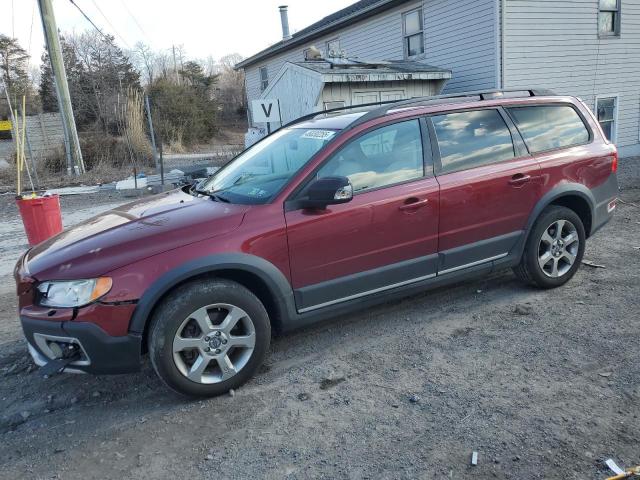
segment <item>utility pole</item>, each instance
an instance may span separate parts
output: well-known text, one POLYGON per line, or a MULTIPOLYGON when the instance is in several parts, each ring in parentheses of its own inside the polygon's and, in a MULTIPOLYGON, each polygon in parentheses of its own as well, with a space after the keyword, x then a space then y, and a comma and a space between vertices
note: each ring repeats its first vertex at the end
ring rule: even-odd
POLYGON ((75 123, 69 90, 58 33, 53 10, 51 0, 38 0, 45 39, 54 77, 59 107, 63 122, 67 148, 67 173, 77 175, 85 172, 78 135, 75 123))
POLYGON ((154 131, 151 113, 149 99, 148 95, 145 95, 144 100, 145 98, 145 108, 147 113, 148 121, 150 132, 152 147, 152 152, 156 170, 158 170, 159 166, 158 155, 156 145, 155 133, 154 131))

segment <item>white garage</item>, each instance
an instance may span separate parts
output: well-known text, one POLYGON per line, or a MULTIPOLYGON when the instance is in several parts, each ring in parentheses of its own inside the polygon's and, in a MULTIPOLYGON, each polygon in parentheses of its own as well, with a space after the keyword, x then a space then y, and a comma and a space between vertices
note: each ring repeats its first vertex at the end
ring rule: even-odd
MULTIPOLYGON (((317 60, 308 60, 301 62, 286 62, 259 98, 278 100, 281 119, 284 124, 301 116, 312 112, 347 106, 396 100, 439 94, 447 81, 451 76, 451 71, 416 62, 406 61, 367 61, 338 58, 317 60)), ((281 125, 271 125, 276 128, 281 125)))

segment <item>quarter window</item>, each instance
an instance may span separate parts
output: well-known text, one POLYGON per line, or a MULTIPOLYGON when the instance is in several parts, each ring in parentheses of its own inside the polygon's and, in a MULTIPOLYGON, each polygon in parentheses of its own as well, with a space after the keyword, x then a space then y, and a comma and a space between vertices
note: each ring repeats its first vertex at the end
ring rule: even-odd
POLYGON ((268 79, 268 72, 267 67, 260 67, 259 71, 260 75, 260 79, 261 91, 264 91, 267 87, 269 82, 268 79))
POLYGON ((539 105, 524 107, 513 107, 508 109, 524 139, 530 152, 534 153, 583 144, 588 142, 590 136, 586 126, 576 111, 569 105, 539 105))
POLYGON ((598 31, 600 35, 605 36, 620 35, 621 12, 620 11, 620 0, 599 0, 598 31))
POLYGON ((617 97, 609 97, 605 98, 598 98, 597 101, 596 110, 598 121, 604 132, 607 139, 611 141, 615 141, 616 135, 617 100, 617 97))
POLYGON ((412 57, 424 53, 423 19, 422 10, 421 8, 403 14, 404 51, 406 57, 412 57))
POLYGON ((439 115, 431 117, 435 131, 439 148, 443 173, 473 168, 510 159, 515 156, 514 147, 510 131, 500 113, 492 109, 439 115))
POLYGON ((421 131, 418 120, 412 120, 386 126, 367 133, 346 145, 321 168, 318 173, 318 178, 330 176, 343 176, 348 177, 355 191, 362 191, 391 185, 422 177, 424 173, 421 131))

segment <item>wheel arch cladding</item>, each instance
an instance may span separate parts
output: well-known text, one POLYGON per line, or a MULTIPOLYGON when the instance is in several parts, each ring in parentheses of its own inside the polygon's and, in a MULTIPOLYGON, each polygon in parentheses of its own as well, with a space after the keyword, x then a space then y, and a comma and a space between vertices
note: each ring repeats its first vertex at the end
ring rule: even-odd
POLYGON ((230 253, 209 256, 185 263, 166 273, 155 281, 144 293, 140 299, 131 321, 129 331, 145 335, 149 321, 155 309, 165 297, 171 293, 174 288, 197 279, 218 278, 234 281, 244 286, 253 292, 264 305, 274 329, 279 329, 294 309, 293 304, 293 291, 288 281, 279 269, 265 259, 248 254, 230 253))
POLYGON ((528 236, 532 229, 534 224, 544 209, 551 205, 563 206, 572 210, 581 218, 585 229, 586 237, 590 234, 594 212, 596 202, 594 196, 588 188, 581 184, 565 184, 555 188, 548 192, 539 200, 531 214, 528 221, 526 231, 528 236))
POLYGON ((593 217, 593 213, 589 203, 585 198, 579 195, 571 194, 561 196, 551 202, 550 205, 556 205, 568 208, 576 213, 580 218, 584 226, 586 238, 588 238, 591 232, 593 217))

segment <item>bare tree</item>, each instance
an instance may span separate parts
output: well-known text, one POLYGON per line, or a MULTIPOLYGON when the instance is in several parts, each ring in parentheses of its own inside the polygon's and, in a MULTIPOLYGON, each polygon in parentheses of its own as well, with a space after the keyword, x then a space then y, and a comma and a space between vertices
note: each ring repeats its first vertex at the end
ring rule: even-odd
POLYGON ((216 95, 225 115, 230 116, 241 114, 246 110, 246 100, 244 84, 245 84, 244 71, 235 69, 235 65, 242 61, 243 57, 236 53, 222 56, 219 61, 220 71, 218 78, 218 83, 216 91, 216 95))
POLYGON ((149 84, 153 83, 157 67, 157 55, 150 47, 142 42, 138 42, 134 46, 131 57, 135 61, 136 67, 143 75, 144 83, 149 84))

